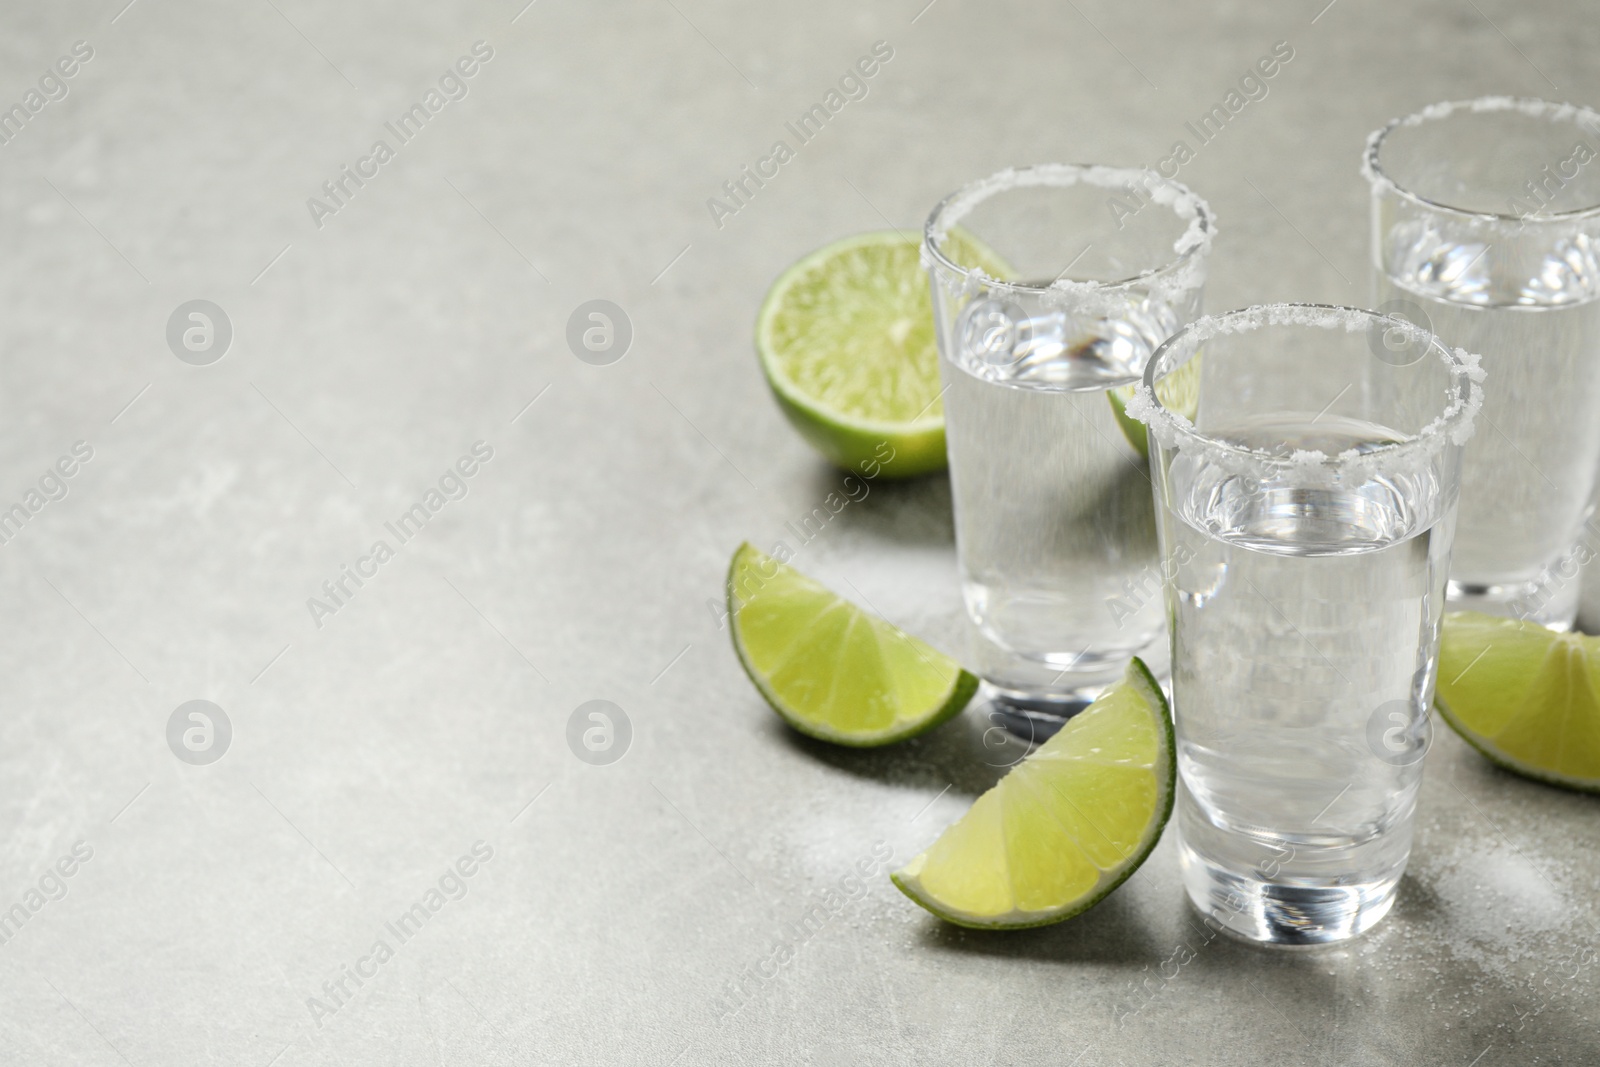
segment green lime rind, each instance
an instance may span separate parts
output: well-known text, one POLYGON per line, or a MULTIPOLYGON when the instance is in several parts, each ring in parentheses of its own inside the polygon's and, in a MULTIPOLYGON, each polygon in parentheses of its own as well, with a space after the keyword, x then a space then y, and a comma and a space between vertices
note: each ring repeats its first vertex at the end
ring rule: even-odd
POLYGON ((1445 722, 1464 740, 1493 764, 1531 780, 1579 792, 1600 793, 1600 638, 1571 633, 1556 633, 1529 621, 1495 617, 1475 612, 1452 612, 1444 620, 1435 706, 1445 722))
MULTIPOLYGON (((1145 663, 1134 656, 1122 680, 1072 721, 1077 721, 1096 713, 1096 707, 1110 707, 1117 691, 1126 687, 1136 691, 1160 728, 1155 733, 1158 749, 1154 767, 1159 791, 1140 840, 1121 863, 1103 870, 1095 886, 1055 907, 1040 911, 1014 911, 1008 915, 980 918, 945 907, 922 887, 919 880, 923 863, 939 842, 890 876, 896 887, 916 904, 942 920, 961 927, 985 930, 1020 930, 1059 923, 1083 914, 1110 895, 1144 863, 1158 842, 1173 810, 1176 788, 1176 746, 1171 714, 1162 690, 1145 663)), ((1064 734, 1056 734, 1023 762, 1053 755, 1051 745, 1064 734)), ((1004 779, 975 803, 997 792, 1006 783, 1004 779)), ((1057 752, 1072 742, 1071 734, 1057 752)))
POLYGON ((919 427, 896 427, 889 424, 865 426, 844 421, 838 416, 787 392, 769 377, 769 386, 781 411, 800 436, 826 459, 840 468, 889 479, 904 479, 944 470, 947 465, 945 432, 942 414, 919 427))
POLYGON ((1525 763, 1498 751, 1491 745, 1477 735, 1451 712, 1446 704, 1436 701, 1435 706, 1441 717, 1459 737, 1488 761, 1504 770, 1533 781, 1573 791, 1600 795, 1600 779, 1588 779, 1569 776, 1525 763))
MULTIPOLYGON (((810 445, 839 467, 894 479, 911 477, 943 469, 947 466, 937 349, 929 284, 920 262, 920 240, 894 231, 874 231, 839 240, 811 253, 786 269, 769 289, 756 319, 755 345, 764 376, 786 418, 810 445)), ((1005 264, 967 234, 953 231, 949 238, 955 253, 1001 277, 1005 264)))
POLYGON ((918 736, 953 718, 965 708, 978 688, 978 678, 932 647, 853 604, 791 568, 743 542, 730 560, 725 589, 732 644, 743 670, 774 711, 792 728, 813 738, 848 747, 879 747, 918 736), (886 709, 893 719, 888 724, 854 728, 837 720, 851 717, 850 692, 842 703, 837 698, 840 684, 857 688, 863 720, 881 720, 886 709), (810 689, 827 686, 827 701, 802 701, 810 689), (752 633, 749 612, 754 604, 759 619, 758 632, 752 633), (844 629, 834 647, 827 643, 842 622, 844 629), (908 689, 915 699, 895 702, 908 689), (785 612, 793 615, 793 625, 786 625, 785 612), (826 615, 833 626, 820 625, 826 615))

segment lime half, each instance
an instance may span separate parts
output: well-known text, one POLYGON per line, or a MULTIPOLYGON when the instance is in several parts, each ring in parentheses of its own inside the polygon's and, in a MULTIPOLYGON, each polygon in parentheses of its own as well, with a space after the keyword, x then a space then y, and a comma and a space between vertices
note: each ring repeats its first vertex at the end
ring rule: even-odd
POLYGON ((734 554, 727 577, 727 599, 734 649, 748 675, 775 711, 798 731, 829 742, 860 747, 882 745, 921 734, 961 712, 977 689, 977 679, 939 651, 860 608, 783 563, 744 543, 734 554))
POLYGON ((891 877, 910 898, 940 918, 962 926, 996 929, 1038 926, 1070 918, 1097 904, 1142 864, 1158 840, 1172 810, 1176 769, 1173 732, 1165 698, 1144 663, 1135 657, 1121 679, 983 795, 924 852, 891 877))
POLYGON ((1526 777, 1578 790, 1600 792, 1600 637, 1550 631, 1531 622, 1494 617, 1475 612, 1459 612, 1446 615, 1441 643, 1436 704, 1446 723, 1491 761, 1526 777))
MULTIPOLYGON (((907 477, 945 468, 946 458, 937 348, 929 283, 920 263, 920 240, 888 230, 842 239, 807 256, 786 270, 770 288, 757 317, 756 345, 763 372, 782 410, 801 435, 834 464, 874 476, 907 477)), ((1001 278, 1005 266, 968 235, 955 230, 948 236, 947 254, 1001 278)))

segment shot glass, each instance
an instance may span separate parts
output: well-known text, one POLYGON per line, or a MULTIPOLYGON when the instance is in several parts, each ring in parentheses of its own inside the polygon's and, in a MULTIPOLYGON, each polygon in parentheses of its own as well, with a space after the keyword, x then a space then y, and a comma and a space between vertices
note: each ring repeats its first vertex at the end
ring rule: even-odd
POLYGON ((1158 674, 1165 670, 1164 624, 1144 430, 1123 411, 1153 350, 1200 311, 1207 257, 1215 226, 1208 205, 1183 186, 1143 169, 1051 164, 1004 171, 952 193, 935 208, 926 224, 922 259, 930 275, 940 361, 959 562, 975 669, 991 685, 991 715, 1022 738, 1041 741, 1121 674, 1131 655, 1149 655, 1158 674))
POLYGON ((1195 907, 1220 927, 1253 941, 1298 944, 1336 941, 1363 932, 1387 913, 1408 857, 1431 706, 1464 443, 1482 400, 1476 359, 1404 321, 1353 308, 1278 303, 1207 317, 1180 331, 1154 354, 1129 411, 1148 425, 1172 645, 1171 683, 1180 777, 1177 814, 1184 884, 1195 907))
POLYGON ((1371 247, 1376 308, 1432 330, 1447 343, 1481 354, 1493 379, 1477 433, 1465 453, 1460 517, 1448 591, 1453 606, 1528 619, 1558 630, 1570 629, 1579 603, 1579 547, 1600 465, 1600 254, 1600 114, 1585 108, 1536 100, 1488 98, 1435 105, 1372 133, 1362 165, 1371 186, 1371 247))

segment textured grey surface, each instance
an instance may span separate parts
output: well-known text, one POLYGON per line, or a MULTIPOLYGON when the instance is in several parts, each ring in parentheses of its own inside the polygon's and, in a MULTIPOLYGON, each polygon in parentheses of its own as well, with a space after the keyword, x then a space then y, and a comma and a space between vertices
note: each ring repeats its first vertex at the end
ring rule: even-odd
MULTIPOLYGON (((1430 754, 1415 853, 1396 912, 1354 947, 1306 956, 1203 941, 1183 904, 1170 838, 1113 899, 1069 925, 1011 937, 956 933, 908 905, 877 868, 856 893, 852 868, 916 853, 1000 772, 975 714, 889 752, 836 752, 786 734, 739 672, 713 610, 728 554, 744 537, 768 547, 838 483, 779 418, 754 365, 748 336, 764 287, 789 261, 831 238, 888 224, 913 229, 943 192, 1003 164, 1055 159, 1153 164, 1279 40, 1295 58, 1182 172, 1220 216, 1210 307, 1281 298, 1365 302, 1365 196, 1355 158, 1370 127, 1431 100, 1503 91, 1600 103, 1600 24, 1579 4, 1485 0, 1248 4, 733 3, 729 0, 421 4, 110 2, 9 5, 0 19, 0 102, 18 101, 56 59, 86 40, 95 54, 0 152, 0 502, 9 507, 80 439, 94 455, 0 552, 0 909, 21 902, 28 917, 0 949, 0 1063, 63 1064, 803 1063, 1582 1064, 1600 1062, 1596 801, 1511 779, 1445 735, 1430 754), (881 39, 895 52, 855 100, 720 229, 705 205, 881 39), (494 57, 320 229, 305 204, 480 39, 494 57), (209 367, 180 363, 164 340, 169 314, 197 297, 217 302, 234 325, 230 351, 209 367), (619 363, 580 363, 564 339, 572 310, 601 297, 626 309, 635 337, 619 363), (172 710, 196 698, 225 708, 234 734, 222 759, 200 767, 176 759, 165 738, 172 710), (594 698, 625 708, 632 742, 619 762, 589 766, 567 747, 568 717, 594 698), (407 544, 385 530, 478 441, 494 455, 407 544), (382 538, 396 553, 319 628, 306 602, 382 538), (844 904, 798 945, 790 925, 841 884, 844 904), (387 927, 444 880, 422 932, 403 941, 387 927), (357 965, 374 974, 337 1003, 323 988, 357 965), (465 879, 447 873, 479 841, 493 856, 465 879), (47 873, 78 844, 93 855, 59 882, 47 873)), ((958 620, 947 487, 877 485, 800 550, 797 562, 948 648, 958 620)))

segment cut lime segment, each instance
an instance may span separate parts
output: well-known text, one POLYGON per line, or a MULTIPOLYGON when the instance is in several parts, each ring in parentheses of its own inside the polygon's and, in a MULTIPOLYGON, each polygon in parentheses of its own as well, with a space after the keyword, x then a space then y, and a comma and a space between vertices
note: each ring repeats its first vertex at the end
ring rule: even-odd
POLYGON ((1070 918, 1097 904, 1142 864, 1158 840, 1172 810, 1176 769, 1172 726, 1165 697, 1144 663, 1135 657, 1120 680, 984 794, 924 852, 891 877, 911 899, 940 918, 962 926, 992 929, 1038 926, 1070 918))
MULTIPOLYGON (((1163 406, 1193 422, 1197 416, 1200 384, 1200 353, 1196 355, 1155 385, 1156 393, 1163 406)), ((1147 426, 1126 414, 1126 406, 1138 387, 1138 382, 1107 391, 1114 414, 1128 441, 1141 455, 1149 459, 1147 426)))
POLYGON ((1475 612, 1455 612, 1446 616, 1441 643, 1436 705, 1449 726, 1490 760, 1526 777, 1578 790, 1600 792, 1600 637, 1550 631, 1532 622, 1495 617, 1475 612))
POLYGON ((744 543, 734 554, 727 577, 727 600, 734 648, 746 672, 774 710, 795 729, 822 740, 858 747, 883 745, 921 734, 961 712, 977 689, 977 679, 944 654, 838 596, 815 581, 744 543))
MULTIPOLYGON (((829 460, 848 469, 897 478, 943 469, 946 465, 942 403, 929 282, 920 264, 920 240, 893 231, 867 233, 838 241, 812 253, 785 271, 770 288, 757 317, 756 345, 762 369, 784 413, 802 436, 829 460)), ((967 234, 955 230, 947 236, 947 254, 1003 278, 1006 266, 967 234)))

